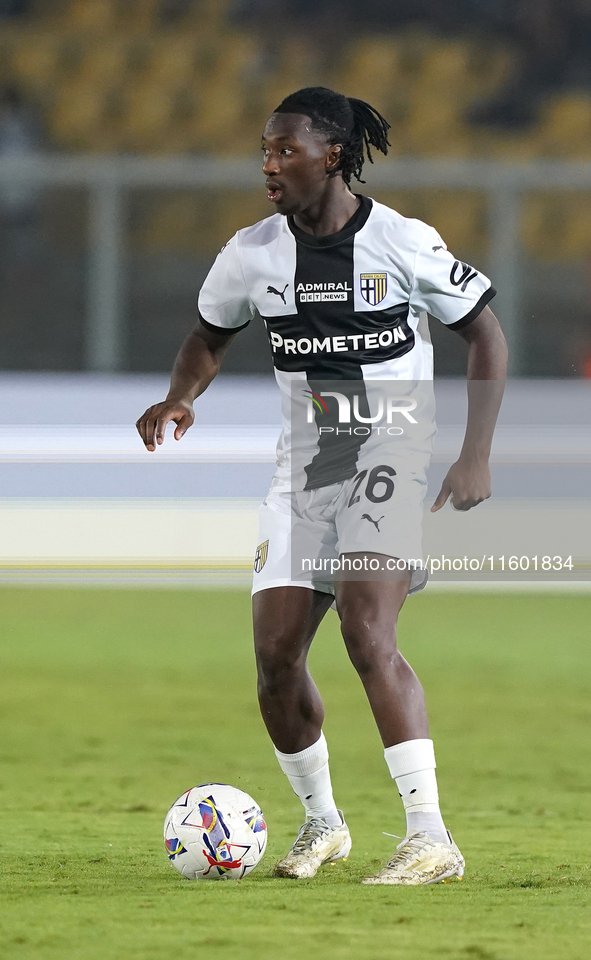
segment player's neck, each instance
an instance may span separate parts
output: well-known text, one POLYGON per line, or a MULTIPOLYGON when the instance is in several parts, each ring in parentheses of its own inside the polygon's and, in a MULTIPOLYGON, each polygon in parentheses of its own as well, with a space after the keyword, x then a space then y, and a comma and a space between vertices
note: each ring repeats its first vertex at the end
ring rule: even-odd
POLYGON ((337 233, 341 230, 351 218, 359 207, 360 201, 349 189, 340 177, 330 180, 321 198, 315 201, 309 208, 294 216, 294 221, 297 227, 306 232, 316 236, 326 236, 337 233))

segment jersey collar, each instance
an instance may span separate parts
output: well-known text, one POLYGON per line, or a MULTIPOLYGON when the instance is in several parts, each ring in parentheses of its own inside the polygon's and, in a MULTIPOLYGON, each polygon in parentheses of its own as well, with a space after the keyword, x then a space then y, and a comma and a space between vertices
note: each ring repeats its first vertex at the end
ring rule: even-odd
POLYGON ((371 199, 363 195, 356 195, 361 201, 359 207, 341 230, 336 233, 324 236, 316 236, 302 230, 296 225, 292 216, 287 217, 288 226, 297 241, 311 247, 329 247, 345 241, 361 229, 365 224, 371 212, 373 203, 371 199))

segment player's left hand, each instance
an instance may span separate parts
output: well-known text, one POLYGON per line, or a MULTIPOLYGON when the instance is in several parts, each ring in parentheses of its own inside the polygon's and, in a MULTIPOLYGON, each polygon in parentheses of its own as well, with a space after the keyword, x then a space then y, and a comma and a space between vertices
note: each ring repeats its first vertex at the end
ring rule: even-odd
POLYGON ((440 491, 430 511, 435 512, 442 508, 451 496, 451 504, 454 509, 462 511, 467 511, 491 496, 491 480, 490 469, 487 461, 460 459, 451 466, 444 480, 440 491))

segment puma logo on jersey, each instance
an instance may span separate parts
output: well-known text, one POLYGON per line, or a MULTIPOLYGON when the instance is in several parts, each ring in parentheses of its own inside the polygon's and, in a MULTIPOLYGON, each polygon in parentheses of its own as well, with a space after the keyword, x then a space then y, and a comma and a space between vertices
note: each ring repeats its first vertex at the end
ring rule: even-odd
POLYGON ((432 247, 432 251, 435 252, 442 249, 444 249, 446 248, 442 245, 436 245, 432 247))
POLYGON ((384 520, 384 516, 380 517, 377 521, 372 518, 367 514, 363 514, 361 518, 361 519, 365 519, 372 523, 376 528, 377 531, 380 532, 378 524, 383 518, 384 520))
POLYGON ((286 304, 286 300, 284 295, 287 288, 290 284, 286 284, 282 291, 279 291, 270 285, 267 288, 267 294, 273 294, 279 296, 282 300, 284 304, 286 304))

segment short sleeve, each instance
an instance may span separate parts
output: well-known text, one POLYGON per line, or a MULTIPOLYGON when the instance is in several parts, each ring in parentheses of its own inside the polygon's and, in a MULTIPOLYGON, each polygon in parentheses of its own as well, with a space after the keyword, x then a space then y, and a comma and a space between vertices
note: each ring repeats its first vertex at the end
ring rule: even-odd
POLYGON ((237 234, 223 247, 213 264, 204 282, 199 295, 198 306, 201 319, 206 327, 220 333, 235 333, 248 325, 254 315, 254 308, 249 297, 240 261, 239 234, 237 234))
POLYGON ((453 329, 460 329, 475 319, 490 300, 494 297, 496 292, 488 278, 471 266, 454 258, 437 232, 429 226, 426 231, 416 256, 413 285, 410 296, 410 303, 413 310, 418 313, 425 311, 453 329))

